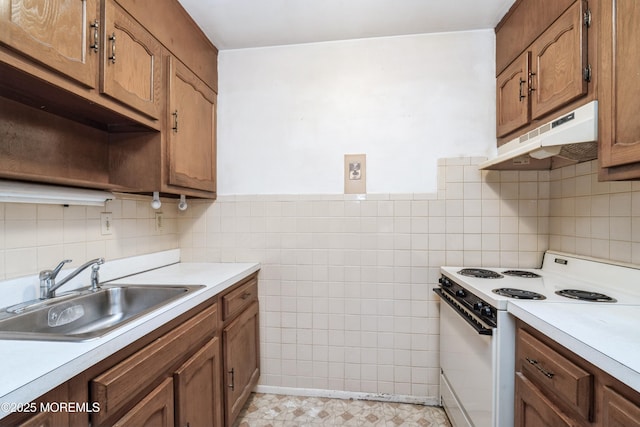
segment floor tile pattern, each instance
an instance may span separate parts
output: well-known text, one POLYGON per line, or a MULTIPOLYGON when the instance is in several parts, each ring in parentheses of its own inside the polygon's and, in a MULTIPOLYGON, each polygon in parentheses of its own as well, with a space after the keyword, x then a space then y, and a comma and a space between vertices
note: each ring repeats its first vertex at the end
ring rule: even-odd
POLYGON ((374 427, 451 427, 442 408, 419 405, 361 400, 350 400, 254 393, 250 398, 240 414, 234 427, 292 427, 315 426, 351 426, 374 427))

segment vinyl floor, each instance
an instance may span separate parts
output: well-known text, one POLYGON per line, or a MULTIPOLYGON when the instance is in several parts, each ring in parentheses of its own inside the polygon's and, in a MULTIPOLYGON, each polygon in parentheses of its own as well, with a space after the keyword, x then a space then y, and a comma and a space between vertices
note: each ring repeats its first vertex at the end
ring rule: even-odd
POLYGON ((269 394, 253 393, 235 423, 235 427, 283 427, 326 426, 401 427, 451 427, 443 408, 419 405, 362 400, 351 400, 269 394))

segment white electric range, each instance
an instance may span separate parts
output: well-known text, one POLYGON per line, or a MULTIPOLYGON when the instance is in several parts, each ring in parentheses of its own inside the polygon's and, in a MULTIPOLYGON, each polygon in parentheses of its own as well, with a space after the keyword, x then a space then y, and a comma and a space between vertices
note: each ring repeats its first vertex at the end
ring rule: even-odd
POLYGON ((542 267, 538 269, 441 267, 440 287, 433 290, 441 296, 440 343, 441 385, 441 401, 454 426, 497 427, 513 425, 514 408, 515 320, 506 310, 509 301, 529 301, 542 304, 555 302, 604 305, 640 305, 640 269, 633 266, 557 252, 547 251, 544 256, 542 267))

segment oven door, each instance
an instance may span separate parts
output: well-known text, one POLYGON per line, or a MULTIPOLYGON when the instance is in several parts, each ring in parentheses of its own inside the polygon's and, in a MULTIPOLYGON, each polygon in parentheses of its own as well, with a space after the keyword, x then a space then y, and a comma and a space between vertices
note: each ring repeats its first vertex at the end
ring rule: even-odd
POLYGON ((494 402, 494 336, 481 334, 443 299, 440 308, 440 331, 441 401, 454 427, 491 427, 492 423, 494 402))

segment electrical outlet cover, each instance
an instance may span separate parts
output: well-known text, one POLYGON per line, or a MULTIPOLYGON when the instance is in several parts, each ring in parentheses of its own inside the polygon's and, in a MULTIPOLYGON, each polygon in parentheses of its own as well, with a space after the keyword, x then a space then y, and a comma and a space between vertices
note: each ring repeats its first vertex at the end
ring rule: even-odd
POLYGON ((344 194, 366 194, 366 154, 345 154, 344 159, 344 194))

